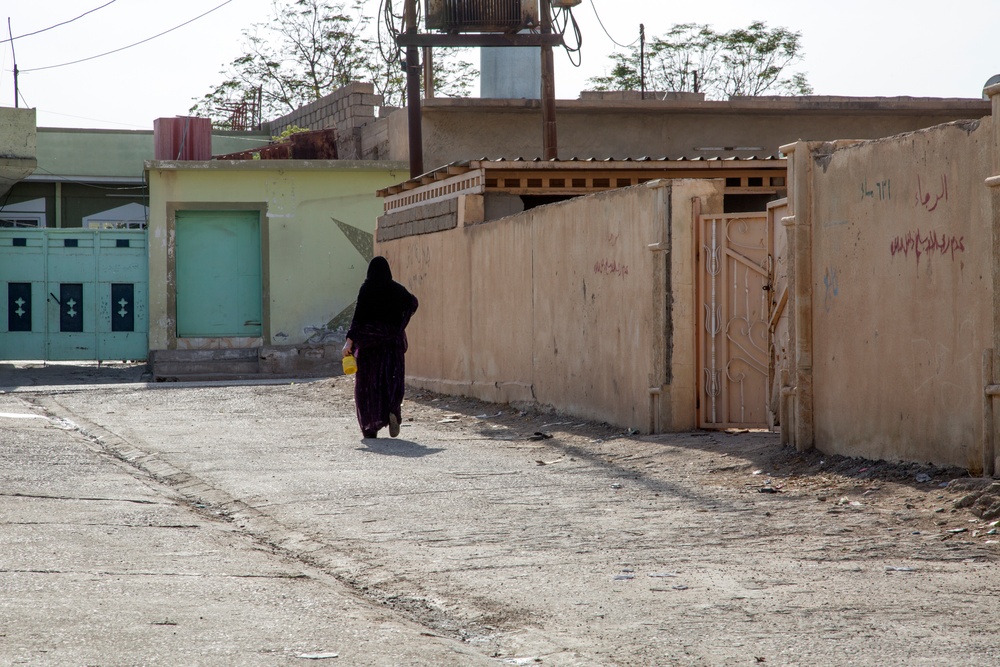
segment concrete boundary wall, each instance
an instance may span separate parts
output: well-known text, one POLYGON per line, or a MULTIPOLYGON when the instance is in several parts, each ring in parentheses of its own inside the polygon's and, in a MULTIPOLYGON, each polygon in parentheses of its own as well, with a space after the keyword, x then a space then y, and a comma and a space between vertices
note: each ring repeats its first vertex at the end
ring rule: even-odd
POLYGON ((408 380, 411 384, 445 393, 470 396, 496 402, 533 402, 583 418, 596 419, 645 432, 690 429, 696 425, 696 390, 694 278, 693 212, 720 213, 724 183, 718 180, 661 181, 582 197, 481 224, 481 197, 460 197, 455 229, 385 240, 379 234, 376 252, 387 256, 396 278, 413 291, 422 305, 409 326, 408 380))
POLYGON ((782 420, 783 435, 801 449, 817 448, 831 454, 958 465, 977 472, 983 469, 983 352, 994 344, 994 210, 986 180, 991 174, 995 140, 992 118, 960 121, 875 141, 801 142, 782 148, 789 157, 789 304, 792 328, 791 373, 785 392, 794 396, 792 414, 782 420))

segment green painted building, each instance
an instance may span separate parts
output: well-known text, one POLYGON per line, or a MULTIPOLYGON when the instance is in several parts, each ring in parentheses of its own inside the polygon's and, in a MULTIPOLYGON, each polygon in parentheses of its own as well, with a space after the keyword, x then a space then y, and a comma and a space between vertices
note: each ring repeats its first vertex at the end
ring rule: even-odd
POLYGON ((376 191, 405 179, 408 166, 404 163, 337 160, 219 160, 215 161, 157 161, 145 163, 149 190, 149 350, 158 351, 257 349, 270 346, 310 346, 342 341, 372 252, 376 220, 383 210, 376 191))
MULTIPOLYGON (((145 226, 149 193, 144 175, 144 162, 154 158, 155 142, 153 131, 106 130, 32 127, 32 133, 37 132, 34 170, 18 179, 0 201, 0 227, 79 228, 141 228, 145 226)), ((246 150, 268 144, 272 140, 268 134, 259 132, 214 132, 211 138, 212 153, 223 154, 246 150)))

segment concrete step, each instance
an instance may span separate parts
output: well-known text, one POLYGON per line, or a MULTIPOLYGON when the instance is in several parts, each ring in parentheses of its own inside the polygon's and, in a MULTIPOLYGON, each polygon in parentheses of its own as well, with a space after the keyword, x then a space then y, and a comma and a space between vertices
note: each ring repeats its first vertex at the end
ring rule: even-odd
POLYGON ((153 381, 200 381, 306 377, 327 377, 342 373, 340 345, 291 345, 287 346, 266 346, 258 348, 230 348, 187 350, 154 350, 149 353, 148 365, 153 381))
POLYGON ((222 360, 158 361, 152 365, 154 375, 201 374, 225 375, 240 374, 259 374, 259 364, 257 359, 249 360, 222 360))
POLYGON ((196 361, 251 360, 256 361, 259 356, 259 348, 251 348, 190 349, 166 350, 156 350, 154 356, 158 362, 187 362, 196 361))

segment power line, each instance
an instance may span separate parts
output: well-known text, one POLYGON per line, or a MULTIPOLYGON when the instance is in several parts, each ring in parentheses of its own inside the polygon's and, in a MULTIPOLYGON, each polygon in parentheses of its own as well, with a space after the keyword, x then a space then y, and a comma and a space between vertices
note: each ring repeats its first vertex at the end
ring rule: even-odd
POLYGON ((72 65, 110 55, 145 43, 174 31, 204 17, 209 14, 232 2, 234 0, 228 0, 215 7, 181 24, 145 39, 135 43, 110 51, 89 57, 69 62, 42 67, 19 70, 22 73, 40 71, 72 65))
POLYGON ((42 108, 36 108, 38 113, 77 119, 92 121, 129 128, 142 129, 147 129, 148 126, 122 122, 105 119, 82 116, 52 111, 42 108))
POLYGON ((609 39, 616 45, 623 48, 629 48, 635 45, 640 40, 638 38, 628 45, 622 44, 615 40, 610 34, 604 25, 596 9, 593 0, 589 1, 600 26, 609 39))
POLYGON ((0 40, 0 44, 9 42, 14 40, 39 34, 47 31, 73 22, 89 14, 99 10, 117 1, 115 0, 109 0, 109 2, 88 11, 72 19, 29 33, 15 37, 11 37, 7 39, 0 40))

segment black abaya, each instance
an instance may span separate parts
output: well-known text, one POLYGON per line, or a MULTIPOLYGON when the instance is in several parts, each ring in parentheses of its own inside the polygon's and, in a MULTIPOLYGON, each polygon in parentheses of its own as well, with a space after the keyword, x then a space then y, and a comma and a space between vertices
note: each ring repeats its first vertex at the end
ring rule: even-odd
POLYGON ((355 313, 347 336, 353 343, 353 351, 357 359, 358 369, 355 381, 355 402, 359 425, 365 437, 374 437, 378 430, 389 425, 389 415, 394 414, 397 424, 401 422, 401 406, 405 385, 405 373, 404 354, 407 348, 405 328, 418 306, 417 299, 404 287, 393 280, 388 263, 383 257, 375 257, 369 264, 367 277, 359 292, 355 313))

